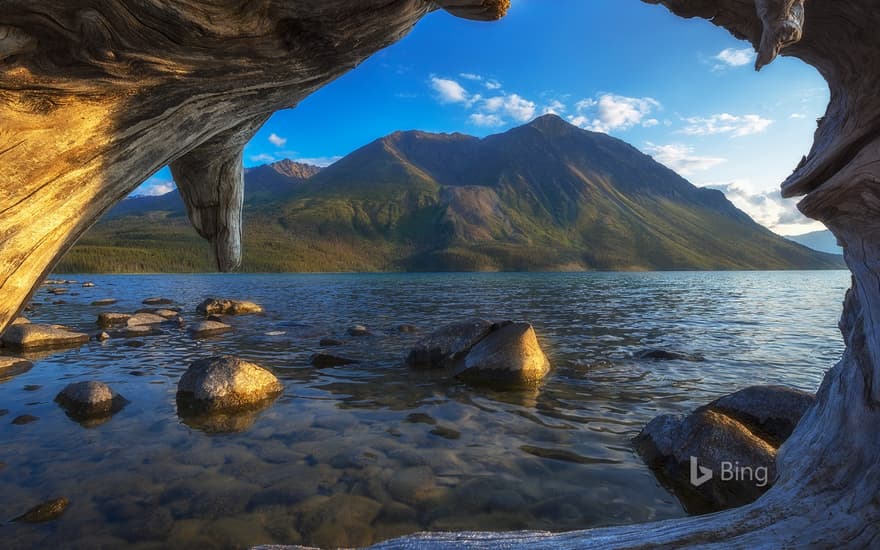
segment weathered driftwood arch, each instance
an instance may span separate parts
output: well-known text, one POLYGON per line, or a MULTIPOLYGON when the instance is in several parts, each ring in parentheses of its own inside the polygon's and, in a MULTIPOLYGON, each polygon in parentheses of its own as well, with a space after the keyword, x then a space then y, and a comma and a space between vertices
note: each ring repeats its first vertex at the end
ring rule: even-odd
MULTIPOLYGON (((7 326, 54 263, 99 216, 162 165, 170 163, 196 229, 214 244, 219 269, 234 268, 240 259, 241 147, 274 111, 288 107, 406 33, 418 19, 439 6, 458 16, 488 20, 502 16, 509 0, 118 0, 0 0, 0 331, 7 326)), ((683 17, 702 17, 751 42, 759 52, 759 68, 780 54, 796 56, 817 68, 830 84, 831 104, 816 133, 813 149, 782 187, 786 196, 807 195, 800 205, 805 214, 825 222, 840 239, 854 277, 840 325, 847 347, 844 357, 825 377, 816 403, 777 457, 780 478, 772 490, 753 505, 713 515, 652 524, 552 535, 545 533, 428 534, 386 543, 385 548, 465 542, 473 546, 534 544, 618 548, 723 544, 738 547, 875 547, 880 545, 880 352, 880 103, 876 89, 880 72, 880 12, 871 0, 644 0, 662 4, 683 17)))

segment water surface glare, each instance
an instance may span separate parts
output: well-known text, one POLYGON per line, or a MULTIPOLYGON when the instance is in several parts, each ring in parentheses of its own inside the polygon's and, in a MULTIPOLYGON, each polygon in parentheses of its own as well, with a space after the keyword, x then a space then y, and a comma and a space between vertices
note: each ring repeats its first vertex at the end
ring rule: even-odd
POLYGON ((174 298, 189 324, 196 319, 195 306, 208 295, 252 300, 265 306, 267 314, 233 318, 234 333, 195 341, 178 327, 164 327, 163 335, 89 343, 80 349, 39 355, 32 370, 0 382, 0 522, 16 517, 32 506, 63 495, 71 502, 61 519, 43 524, 6 523, 0 531, 2 548, 99 548, 138 544, 136 548, 233 548, 273 542, 331 547, 358 546, 422 530, 567 530, 678 517, 685 513, 634 453, 629 440, 656 414, 687 411, 746 385, 778 383, 813 391, 844 349, 837 325, 849 272, 793 272, 514 274, 61 276, 97 284, 93 289, 70 284, 68 296, 38 293, 31 321, 57 323, 93 332, 99 311, 135 311, 148 296, 174 298), (412 372, 401 363, 411 345, 434 327, 475 316, 532 321, 554 368, 540 388, 501 392, 467 386, 436 372, 412 372), (175 410, 176 383, 191 360, 220 353, 235 354, 272 370, 286 386, 285 392, 269 409, 234 421, 239 433, 209 433, 181 422, 175 410), (70 420, 52 399, 67 383, 83 380, 103 380, 131 403, 106 423, 88 429, 70 420), (345 342, 332 352, 363 360, 362 364, 316 369, 308 363, 323 336, 345 342), (634 360, 631 355, 649 346, 703 355, 704 362, 634 360), (354 323, 370 327, 374 336, 349 337, 345 330, 354 323), (96 307, 88 304, 102 298, 118 298, 116 306, 96 307), (39 419, 22 426, 10 421, 26 413, 39 419), (417 325, 422 333, 398 333, 401 323, 417 325))

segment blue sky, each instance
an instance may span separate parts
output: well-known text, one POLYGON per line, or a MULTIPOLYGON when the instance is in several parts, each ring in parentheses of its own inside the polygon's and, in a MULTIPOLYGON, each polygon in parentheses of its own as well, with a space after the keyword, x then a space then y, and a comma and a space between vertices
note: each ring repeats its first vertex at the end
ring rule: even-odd
MULTIPOLYGON (((503 131, 551 111, 586 129, 605 132, 627 141, 702 187, 708 185, 724 190, 730 199, 760 222, 785 235, 822 228, 797 214, 793 201, 780 199, 777 187, 809 149, 817 118, 823 114, 828 100, 828 88, 815 70, 797 60, 783 58, 756 74, 750 46, 703 20, 681 20, 662 8, 633 0, 513 0, 509 16, 497 23, 463 21, 438 10, 421 21, 408 37, 364 62, 360 67, 310 96, 296 109, 279 112, 264 126, 244 151, 247 166, 287 158, 324 165, 379 137, 400 129, 466 133, 481 136, 503 131)), ((138 194, 152 194, 174 189, 165 168, 139 188, 138 194)))

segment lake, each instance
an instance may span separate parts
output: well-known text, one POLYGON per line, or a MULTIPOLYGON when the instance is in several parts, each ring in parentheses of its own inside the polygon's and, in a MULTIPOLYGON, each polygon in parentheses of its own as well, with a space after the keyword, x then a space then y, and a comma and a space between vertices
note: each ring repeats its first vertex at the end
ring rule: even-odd
POLYGON ((7 523, 0 532, 2 548, 94 548, 137 544, 137 548, 234 548, 269 542, 329 546, 363 545, 422 530, 566 530, 681 517, 686 513, 635 454, 630 441, 651 418, 668 412, 684 412, 750 384, 785 384, 813 392, 844 349, 836 324, 851 276, 845 271, 815 272, 739 272, 535 274, 213 275, 59 276, 96 283, 92 289, 69 284, 70 294, 56 297, 40 289, 28 318, 94 332, 98 312, 138 310, 144 297, 163 296, 174 299, 189 324, 196 320, 195 305, 210 296, 252 300, 264 306, 266 314, 233 318, 234 333, 197 341, 176 325, 155 336, 92 342, 78 349, 37 355, 32 370, 1 382, 0 518, 9 519, 46 500, 65 495, 71 502, 61 519, 39 525, 7 523), (474 317, 531 321, 554 368, 537 388, 502 391, 467 386, 438 372, 412 371, 402 364, 410 346, 435 327, 474 317), (285 385, 285 393, 269 408, 234 421, 238 433, 215 433, 185 423, 176 415, 176 383, 192 360, 221 353, 237 355, 272 370, 285 385), (85 428, 69 419, 52 399, 68 382, 100 379, 131 402, 107 423, 85 428), (363 360, 363 364, 317 369, 309 364, 322 336, 345 342, 332 352, 363 360), (703 355, 706 361, 641 361, 632 355, 648 347, 703 355), (346 329, 357 323, 371 328, 373 336, 349 337, 346 329), (23 425, 10 424, 11 419, 28 413, 39 420, 23 425), (102 298, 117 298, 118 304, 104 308, 88 305, 102 298), (420 334, 399 333, 402 322, 420 327, 420 334))

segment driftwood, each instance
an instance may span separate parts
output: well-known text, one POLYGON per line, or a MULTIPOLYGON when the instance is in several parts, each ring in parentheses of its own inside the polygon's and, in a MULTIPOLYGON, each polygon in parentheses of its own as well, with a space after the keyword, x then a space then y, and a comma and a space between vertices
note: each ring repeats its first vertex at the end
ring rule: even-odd
MULTIPOLYGON (((99 216, 160 167, 170 163, 194 225, 213 245, 220 269, 232 269, 240 262, 241 154, 243 145, 275 110, 292 107, 317 88, 350 69, 372 53, 402 37, 421 17, 440 6, 462 17, 490 20, 504 15, 508 0, 107 0, 0 0, 0 331, 8 325, 55 262, 99 216)), ((700 546, 868 548, 880 546, 880 460, 880 161, 880 100, 876 91, 880 66, 880 14, 873 0, 644 0, 662 4, 681 17, 702 17, 751 42, 758 52, 758 69, 780 55, 795 56, 816 67, 829 83, 832 101, 816 132, 813 149, 783 186, 785 196, 806 195, 799 207, 807 215, 825 222, 840 240, 853 277, 840 325, 847 347, 842 360, 827 373, 815 404, 780 450, 777 463, 779 478, 773 488, 754 504, 719 514, 651 524, 567 533, 473 533, 425 534, 383 543, 380 548, 428 547, 448 544, 619 548, 700 546)))

